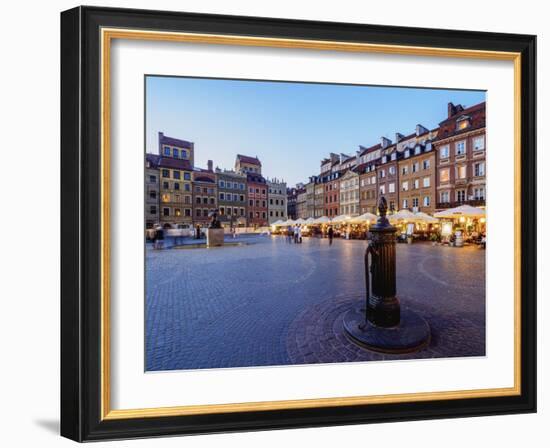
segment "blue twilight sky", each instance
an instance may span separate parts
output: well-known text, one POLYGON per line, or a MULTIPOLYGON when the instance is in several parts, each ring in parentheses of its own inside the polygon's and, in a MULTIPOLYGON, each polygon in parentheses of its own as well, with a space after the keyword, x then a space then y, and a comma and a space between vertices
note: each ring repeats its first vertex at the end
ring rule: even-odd
POLYGON ((290 187, 299 182, 307 182, 309 176, 319 172, 320 160, 332 152, 353 155, 360 144, 367 147, 379 143, 381 135, 393 140, 396 131, 406 135, 414 132, 417 123, 432 129, 446 118, 448 101, 469 106, 485 100, 485 91, 472 91, 341 85, 205 79, 147 76, 146 81, 146 152, 158 153, 158 132, 195 143, 195 166, 206 167, 207 159, 213 159, 215 167, 231 169, 237 153, 260 157, 263 176, 283 178, 290 187))

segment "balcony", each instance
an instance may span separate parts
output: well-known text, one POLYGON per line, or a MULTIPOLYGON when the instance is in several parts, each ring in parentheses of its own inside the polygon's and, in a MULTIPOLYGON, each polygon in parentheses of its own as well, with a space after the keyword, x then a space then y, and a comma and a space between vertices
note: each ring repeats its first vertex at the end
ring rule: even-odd
POLYGON ((485 206, 485 199, 472 199, 474 200, 470 200, 451 202, 446 202, 444 203, 440 202, 436 204, 436 208, 439 209, 445 209, 457 207, 463 205, 468 205, 476 207, 485 206))

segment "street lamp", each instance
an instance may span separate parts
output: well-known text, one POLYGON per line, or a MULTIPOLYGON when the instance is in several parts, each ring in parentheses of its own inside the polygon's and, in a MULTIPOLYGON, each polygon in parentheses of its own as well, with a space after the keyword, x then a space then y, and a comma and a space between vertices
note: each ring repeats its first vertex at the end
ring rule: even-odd
POLYGON ((376 224, 369 228, 369 241, 365 254, 365 267, 366 299, 364 305, 354 306, 344 315, 343 322, 346 334, 353 343, 376 351, 391 353, 402 353, 416 351, 426 346, 430 339, 430 331, 428 323, 416 313, 407 309, 402 310, 396 292, 396 228, 390 224, 386 216, 387 210, 387 200, 382 196, 378 203, 379 216, 376 224), (371 260, 369 264, 369 255, 371 260), (372 277, 372 286, 370 281, 372 277))

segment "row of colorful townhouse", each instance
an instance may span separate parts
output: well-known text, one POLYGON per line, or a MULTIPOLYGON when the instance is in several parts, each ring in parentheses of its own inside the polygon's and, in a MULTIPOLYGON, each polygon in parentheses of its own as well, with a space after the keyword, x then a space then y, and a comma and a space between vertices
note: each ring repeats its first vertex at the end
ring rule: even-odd
POLYGON ((195 143, 166 136, 159 131, 158 140, 158 154, 146 153, 145 158, 145 225, 147 229, 158 225, 168 228, 207 226, 210 220, 209 214, 214 210, 218 210, 223 227, 261 227, 287 217, 287 206, 286 183, 278 179, 266 179, 262 174, 262 164, 258 158, 237 154, 233 170, 213 168, 213 162, 209 160, 205 169, 195 166, 195 143))
POLYGON ((429 213, 463 204, 485 207, 486 198, 486 106, 485 101, 470 107, 448 103, 447 117, 434 129, 428 129, 419 124, 411 135, 395 134, 395 141, 382 137, 380 143, 369 147, 360 146, 355 155, 337 154, 332 153, 320 163, 320 173, 310 177, 309 182, 299 184, 287 191, 289 208, 288 212, 290 219, 342 215, 356 215, 368 212, 375 214, 379 197, 384 196, 391 212, 404 209, 429 213))

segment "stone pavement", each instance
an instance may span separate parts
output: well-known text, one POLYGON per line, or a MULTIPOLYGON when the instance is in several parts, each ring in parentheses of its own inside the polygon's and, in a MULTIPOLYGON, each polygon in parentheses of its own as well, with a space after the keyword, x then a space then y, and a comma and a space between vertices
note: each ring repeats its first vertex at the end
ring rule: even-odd
POLYGON ((331 247, 326 239, 305 238, 302 245, 288 244, 284 237, 250 236, 244 245, 211 249, 191 248, 154 251, 148 247, 146 253, 146 370, 161 370, 240 367, 355 361, 463 356, 483 356, 485 352, 485 251, 474 247, 451 248, 422 243, 397 245, 397 291, 403 307, 408 307, 422 314, 430 324, 432 335, 431 344, 420 352, 404 355, 384 355, 355 346, 344 336, 341 320, 343 313, 353 304, 364 300, 363 256, 366 242, 335 239, 331 247))

